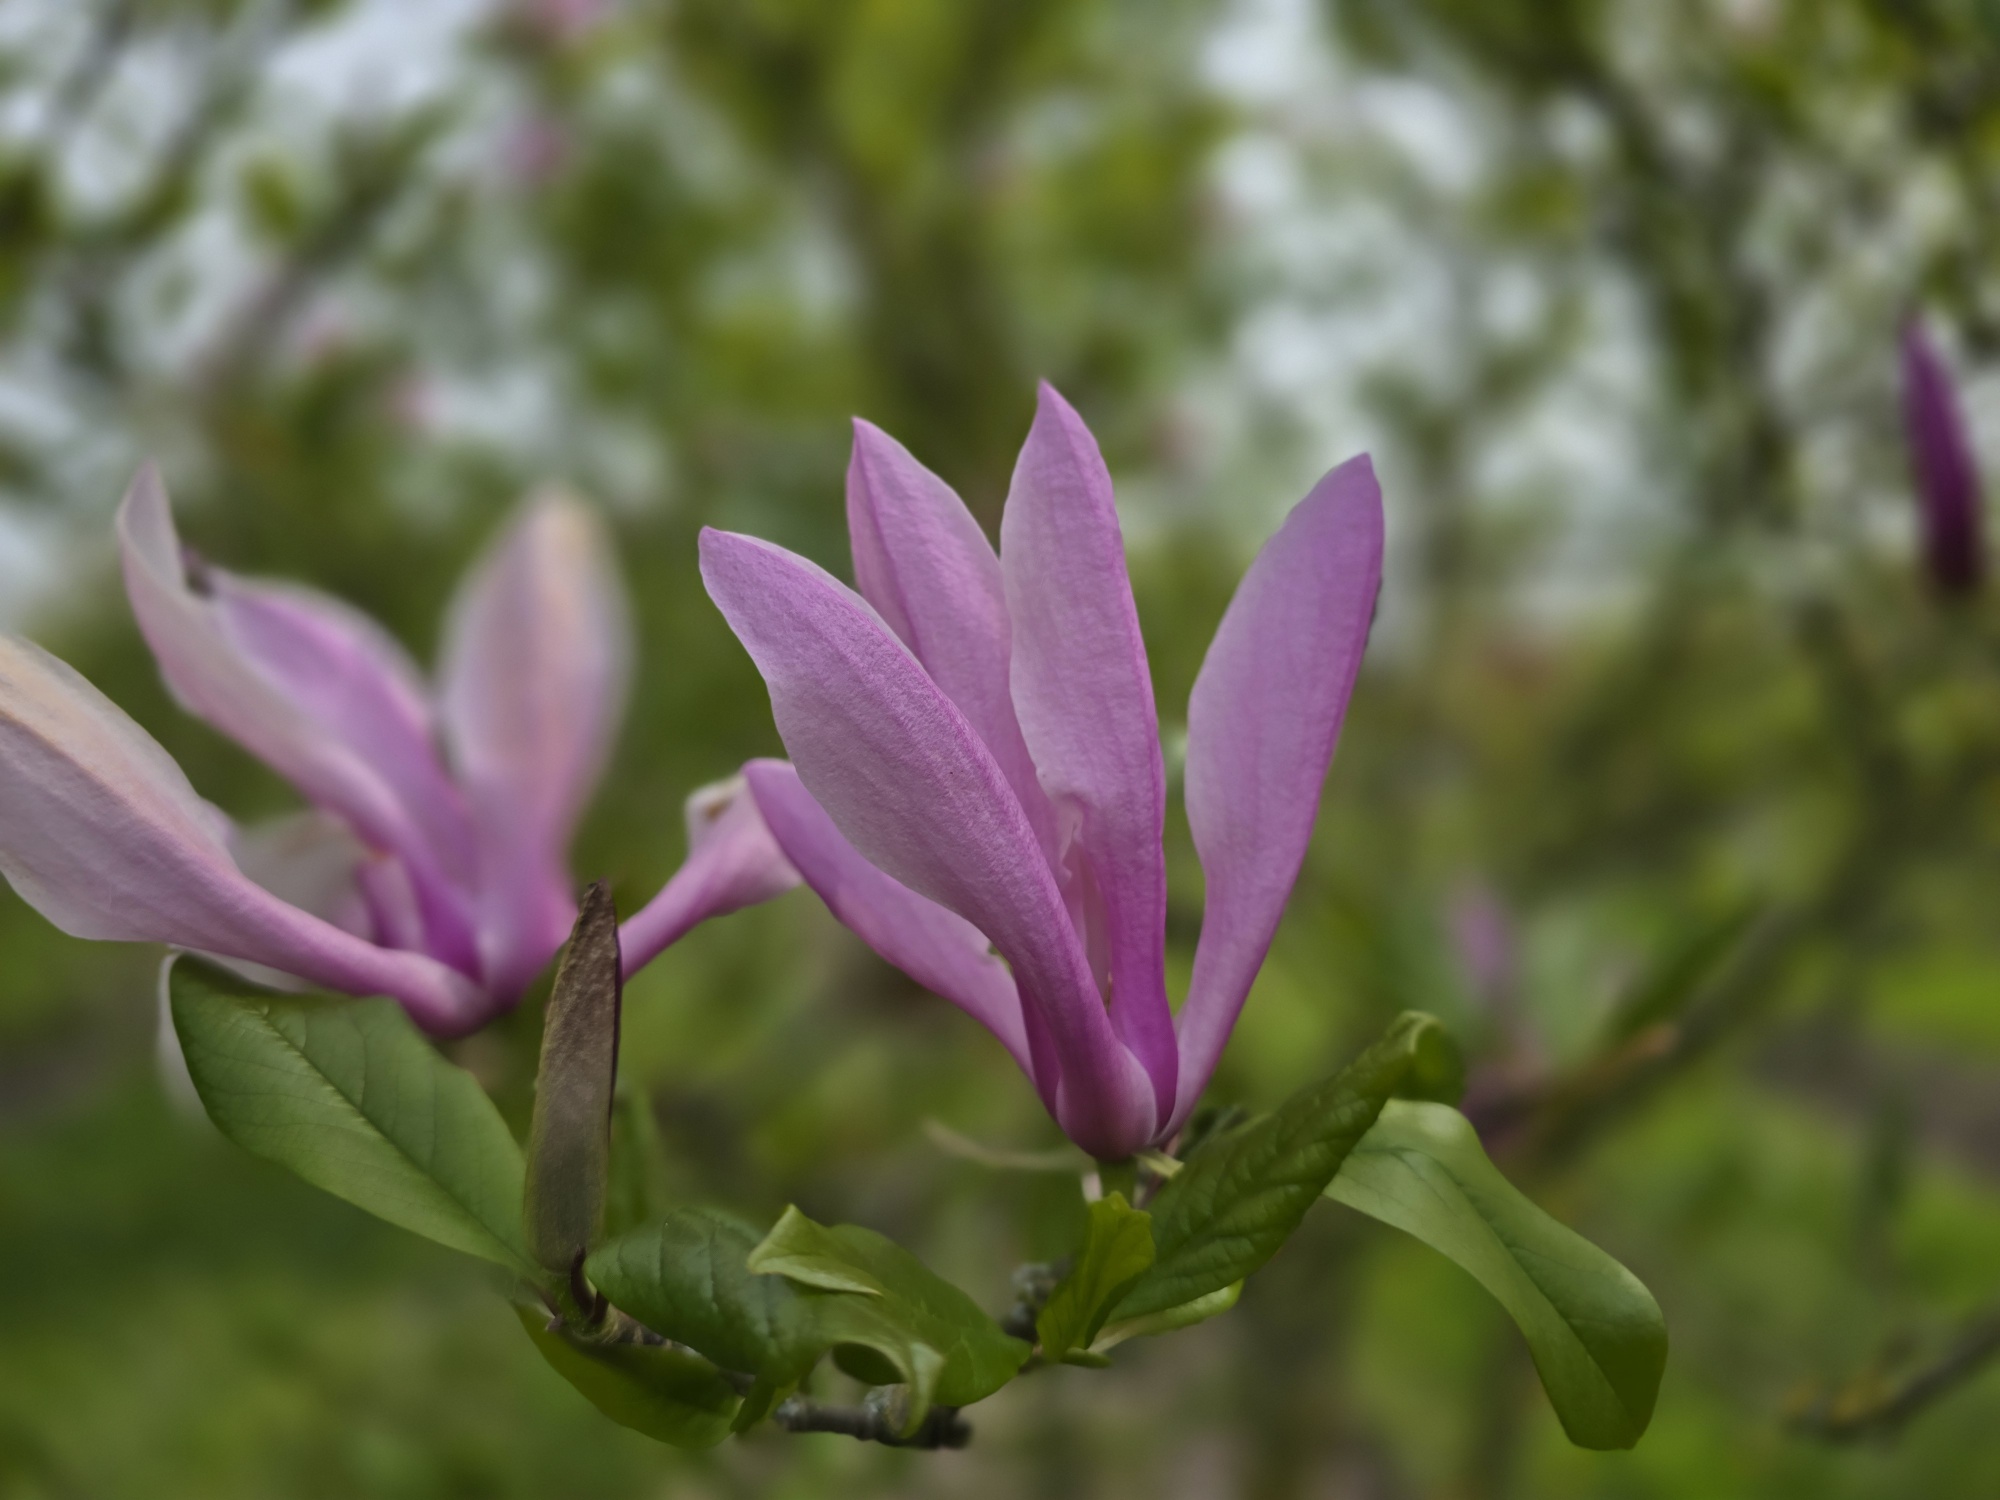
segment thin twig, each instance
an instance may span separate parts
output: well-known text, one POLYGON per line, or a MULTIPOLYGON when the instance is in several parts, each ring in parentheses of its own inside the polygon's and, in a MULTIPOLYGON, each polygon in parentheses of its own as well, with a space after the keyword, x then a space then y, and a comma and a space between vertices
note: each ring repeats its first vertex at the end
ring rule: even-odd
POLYGON ((934 1406, 912 1434, 902 1436, 888 1404, 855 1406, 824 1405, 796 1395, 779 1404, 772 1414, 773 1423, 792 1433, 833 1433, 894 1447, 928 1450, 965 1448, 973 1432, 956 1407, 934 1406))
POLYGON ((1918 1415, 1983 1372, 2000 1354, 2000 1308, 1986 1308, 1966 1322, 1939 1357, 1897 1377, 1880 1370, 1871 1371, 1821 1396, 1804 1401, 1790 1415, 1790 1426, 1828 1442, 1841 1443, 1892 1437, 1918 1415))

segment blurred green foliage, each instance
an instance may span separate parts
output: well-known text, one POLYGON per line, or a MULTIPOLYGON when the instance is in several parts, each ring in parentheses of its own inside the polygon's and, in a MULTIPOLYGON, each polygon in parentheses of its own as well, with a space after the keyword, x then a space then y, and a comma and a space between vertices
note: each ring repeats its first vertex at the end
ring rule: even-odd
MULTIPOLYGON (((2000 11, 1985 0, 1273 0, 528 0, 494 8, 263 0, 18 0, 0 26, 0 484, 32 628, 158 735, 205 793, 241 817, 288 807, 288 791, 168 701, 115 588, 103 523, 142 452, 161 457, 195 544, 236 569, 298 575, 354 599, 428 654, 454 573, 527 486, 567 480, 612 511, 642 639, 632 714, 576 858, 631 910, 675 867, 684 793, 777 746, 760 683, 697 586, 693 538, 711 520, 765 533, 842 571, 846 418, 879 420, 993 520, 1042 375, 1092 421, 1131 506, 1134 575, 1170 740, 1209 635, 1260 529, 1319 470, 1369 445, 1385 478, 1394 553, 1382 618, 1294 905, 1214 1092, 1266 1108, 1411 1005, 1450 1016, 1476 1062, 1468 1106, 1512 1177, 1655 1289, 1675 1341, 1656 1422, 1631 1455, 1567 1447, 1512 1330, 1471 1281, 1423 1248, 1327 1206, 1228 1315, 1104 1373, 1043 1371, 983 1407, 967 1453, 914 1456, 778 1435, 687 1457, 610 1427, 546 1370, 507 1312, 436 1253, 224 1146, 155 1082, 153 955, 67 941, 7 895, 0 911, 0 1497, 978 1494, 1737 1497, 1985 1494, 2000 1486, 2000 1376, 1964 1383, 1882 1442, 1838 1447, 1787 1424, 1851 1375, 1921 1366, 2000 1293, 2000 868, 2000 621, 1989 598, 1945 609, 1915 574, 1892 387, 1895 322, 1919 304, 1947 323, 1968 366, 2000 351, 2000 11), (1339 338, 1358 308, 1406 332, 1356 342, 1333 397, 1268 352, 1339 338)), ((1055 1135, 997 1048, 794 896, 701 930, 629 986, 623 1064, 671 1163, 661 1198, 873 1225, 1001 1307, 1010 1268, 1075 1243, 1083 1216, 1072 1185, 942 1156, 921 1122, 1028 1149, 1055 1135)), ((523 1125, 539 1018, 531 1008, 457 1049, 523 1125)), ((1198 920, 1199 869, 1172 813, 1173 963, 1184 976, 1198 920)))

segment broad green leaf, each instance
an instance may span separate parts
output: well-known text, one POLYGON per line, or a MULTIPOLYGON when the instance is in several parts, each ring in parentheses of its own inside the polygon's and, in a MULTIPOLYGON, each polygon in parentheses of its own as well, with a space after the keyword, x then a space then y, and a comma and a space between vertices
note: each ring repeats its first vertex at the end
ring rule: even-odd
POLYGON ((1615 1260, 1541 1211, 1509 1182, 1488 1159, 1469 1121, 1445 1105, 1392 1101, 1342 1164, 1326 1195, 1415 1236, 1467 1270, 1500 1301, 1522 1330, 1555 1410, 1573 1443, 1592 1449, 1630 1448, 1649 1421, 1667 1353, 1667 1333, 1658 1306, 1644 1286, 1615 1260))
POLYGON ((1301 1090, 1272 1114, 1211 1141, 1162 1189, 1151 1208, 1156 1261, 1114 1310, 1120 1322, 1179 1307, 1220 1291, 1260 1269, 1293 1232, 1392 1094, 1412 1079, 1448 1078, 1451 1044, 1439 1022, 1427 1015, 1407 1011, 1359 1058, 1334 1077, 1301 1090))
POLYGON ((287 997, 260 990, 217 967, 183 956, 173 961, 168 982, 173 1020, 197 1091, 216 1126, 233 1142, 393 1224, 525 1274, 536 1274, 521 1239, 523 1166, 520 1151, 496 1109, 473 1078, 441 1057, 393 1001, 287 997))
POLYGON ((1037 1318, 1037 1332, 1043 1355, 1048 1361, 1063 1361, 1075 1351, 1088 1351, 1110 1312, 1137 1279, 1153 1264, 1155 1254, 1149 1214, 1131 1207, 1122 1195, 1113 1193, 1089 1205, 1084 1243, 1069 1274, 1057 1286, 1037 1318))
POLYGON ((524 1216, 526 1241, 536 1261, 556 1276, 566 1276, 601 1235, 610 1173, 611 1120, 620 1024, 621 966, 615 907, 601 881, 588 889, 553 984, 545 1016, 527 1158, 524 1216))
POLYGON ((1197 1324, 1232 1309, 1240 1297, 1243 1283, 1239 1281, 1180 1306, 1108 1323, 1093 1341, 1089 1352, 1100 1357, 1118 1345, 1133 1338, 1161 1335, 1197 1324))
POLYGON ((1031 1351, 1029 1345, 1008 1335, 961 1290, 933 1274, 913 1256, 879 1234, 859 1226, 820 1226, 792 1207, 751 1255, 750 1269, 828 1291, 822 1310, 842 1305, 850 1310, 841 1316, 906 1330, 917 1341, 943 1355, 935 1399, 947 1405, 964 1406, 982 1399, 1012 1379, 1031 1351))
POLYGON ((611 1303, 662 1335, 693 1348, 725 1369, 748 1373, 779 1387, 800 1381, 827 1348, 811 1298, 784 1278, 756 1275, 746 1265, 761 1236, 748 1224, 714 1209, 678 1209, 659 1223, 628 1233, 601 1246, 586 1260, 586 1275, 611 1303))
POLYGON ((737 1395, 708 1362, 672 1346, 625 1343, 599 1344, 550 1329, 541 1310, 517 1305, 515 1310, 526 1332, 549 1364, 604 1414, 622 1425, 678 1448, 697 1449, 714 1446, 732 1431, 739 1404, 737 1395))
POLYGON ((738 1419, 745 1425, 759 1419, 830 1350, 881 1383, 904 1383, 911 1387, 906 1427, 914 1429, 930 1406, 945 1358, 896 1317, 879 1311, 879 1298, 827 1292, 749 1270, 748 1259, 760 1240, 755 1230, 731 1216, 707 1209, 682 1209, 655 1225, 627 1233, 597 1249, 586 1262, 586 1274, 614 1305, 658 1333, 694 1349, 723 1368, 753 1375, 759 1384, 738 1419))
POLYGON ((756 1274, 780 1276, 804 1286, 873 1297, 883 1296, 886 1290, 880 1278, 858 1261, 838 1230, 818 1224, 791 1205, 749 1257, 750 1269, 756 1274))

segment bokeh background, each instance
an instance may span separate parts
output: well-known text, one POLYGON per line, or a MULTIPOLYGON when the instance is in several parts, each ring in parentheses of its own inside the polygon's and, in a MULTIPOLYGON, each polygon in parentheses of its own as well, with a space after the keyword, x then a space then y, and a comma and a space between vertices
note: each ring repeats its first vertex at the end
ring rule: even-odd
MULTIPOLYGON (((1209 635, 1254 545, 1321 470, 1369 449, 1386 490, 1392 555, 1376 632, 1304 877, 1214 1092, 1260 1107, 1333 1068, 1400 1007, 1446 1015, 1478 1063, 1469 1107, 1515 1180, 1642 1275, 1665 1307, 1674 1347, 1653 1431, 1628 1455, 1569 1449, 1509 1324, 1470 1281, 1429 1251, 1328 1204, 1226 1318, 1093 1370, 1041 1372, 979 1408, 969 1452, 919 1456, 771 1433, 688 1457, 609 1425, 548 1370, 466 1264, 249 1160, 176 1105, 155 1070, 154 952, 71 942, 0 892, 0 1495, 9 1500, 815 1496, 1476 1497, 1935 1497, 2000 1493, 2000 1375, 1982 1375, 2000 1303, 2000 625, 1991 597, 1941 598, 1924 576, 1896 401, 1897 327, 1921 311, 1960 372, 1975 429, 1999 457, 2000 8, 1974 0, 9 0, 0 5, 0 621, 61 651, 161 738, 205 793, 242 818, 286 810, 290 793, 167 699, 116 587, 107 522, 141 457, 163 463, 191 540, 235 569, 300 576, 364 605, 427 656, 457 569, 533 484, 570 482, 612 518, 642 640, 630 719, 576 855, 631 911, 680 860, 682 796, 777 746, 761 685, 697 585, 694 535, 711 521, 760 532, 846 571, 841 494, 850 413, 888 426, 993 523, 1043 375, 1093 423, 1113 468, 1169 742, 1209 635)), ((1056 1142, 1029 1091, 982 1032, 882 967, 801 894, 700 930, 629 989, 624 1067, 667 1143, 674 1197, 864 1221, 1002 1306, 1011 1265, 1065 1248, 1074 1184, 982 1168, 937 1149, 926 1120, 1014 1149, 1056 1142)), ((534 1007, 458 1049, 505 1099, 527 1087, 534 1007)), ((1172 962, 1186 975, 1200 886, 1174 799, 1172 962)))

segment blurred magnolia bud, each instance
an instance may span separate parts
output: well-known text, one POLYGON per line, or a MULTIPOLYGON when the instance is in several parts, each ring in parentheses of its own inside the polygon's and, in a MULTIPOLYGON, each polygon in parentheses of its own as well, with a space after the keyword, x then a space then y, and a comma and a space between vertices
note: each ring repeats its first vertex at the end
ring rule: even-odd
POLYGON ((1904 326, 1902 337, 1903 414, 1923 537, 1925 564, 1934 588, 1946 596, 1963 596, 1977 590, 1984 573, 1982 501, 1978 473, 1952 378, 1941 357, 1918 320, 1912 317, 1904 326))
POLYGON ((1503 1008, 1513 994, 1516 962, 1512 920, 1496 891, 1482 880, 1465 879, 1452 891, 1446 919, 1458 963, 1474 999, 1489 1012, 1503 1008))
POLYGON ((608 0, 518 0, 516 12, 530 34, 547 44, 556 45, 566 44, 589 30, 604 19, 610 8, 608 0))

